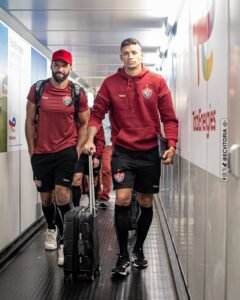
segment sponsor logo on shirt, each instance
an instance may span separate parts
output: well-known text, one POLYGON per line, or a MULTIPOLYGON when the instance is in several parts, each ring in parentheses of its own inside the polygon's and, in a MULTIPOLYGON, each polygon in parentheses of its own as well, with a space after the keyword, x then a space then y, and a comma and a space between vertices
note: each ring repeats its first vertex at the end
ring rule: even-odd
POLYGON ((126 94, 120 94, 118 95, 121 99, 122 98, 126 97, 126 94))
POLYGON ((66 105, 70 105, 72 101, 72 98, 70 96, 67 96, 63 97, 63 103, 66 105))
POLYGON ((152 89, 151 89, 146 86, 146 88, 142 90, 142 93, 145 99, 149 99, 152 95, 152 89))

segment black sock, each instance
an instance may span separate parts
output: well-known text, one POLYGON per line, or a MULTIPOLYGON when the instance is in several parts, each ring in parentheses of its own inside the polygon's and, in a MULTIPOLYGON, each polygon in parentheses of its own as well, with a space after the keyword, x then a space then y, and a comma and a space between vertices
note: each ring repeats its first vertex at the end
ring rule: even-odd
POLYGON ((128 238, 129 218, 129 207, 131 206, 123 206, 115 205, 115 225, 116 231, 118 238, 119 245, 120 251, 120 255, 127 256, 128 256, 128 238))
POLYGON ((44 216, 45 216, 48 227, 48 229, 55 229, 54 219, 55 215, 55 206, 53 203, 49 206, 43 206, 42 204, 42 209, 44 216))
POLYGON ((67 204, 59 206, 58 204, 57 209, 58 210, 57 217, 58 220, 57 221, 59 232, 61 239, 60 244, 63 238, 63 233, 64 217, 65 213, 71 209, 70 203, 67 204))
POLYGON ((79 204, 81 196, 81 190, 80 186, 72 186, 72 200, 74 207, 80 206, 79 205, 79 204))
POLYGON ((147 207, 140 207, 141 209, 141 213, 139 218, 138 220, 137 239, 134 248, 135 249, 143 248, 143 244, 146 237, 152 221, 153 215, 153 207, 145 208, 147 207))

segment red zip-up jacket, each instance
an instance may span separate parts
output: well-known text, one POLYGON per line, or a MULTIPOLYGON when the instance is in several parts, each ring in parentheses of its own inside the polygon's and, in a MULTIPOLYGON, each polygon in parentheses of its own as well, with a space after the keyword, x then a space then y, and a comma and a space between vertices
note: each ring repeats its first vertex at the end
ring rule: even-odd
POLYGON ((99 156, 101 159, 103 152, 106 142, 105 144, 105 137, 103 127, 101 126, 98 131, 94 139, 94 141, 96 148, 96 152, 94 154, 95 156, 99 156))
POLYGON ((152 149, 158 145, 158 136, 161 135, 160 120, 163 124, 165 134, 168 141, 168 145, 175 147, 178 139, 178 122, 174 110, 171 95, 166 83, 162 76, 149 71, 148 69, 142 66, 142 70, 137 76, 129 76, 125 73, 124 68, 120 68, 117 73, 105 79, 95 99, 89 123, 89 126, 95 126, 99 129, 106 113, 109 111, 109 117, 111 125, 111 140, 113 145, 117 145, 130 150, 141 151, 152 149))

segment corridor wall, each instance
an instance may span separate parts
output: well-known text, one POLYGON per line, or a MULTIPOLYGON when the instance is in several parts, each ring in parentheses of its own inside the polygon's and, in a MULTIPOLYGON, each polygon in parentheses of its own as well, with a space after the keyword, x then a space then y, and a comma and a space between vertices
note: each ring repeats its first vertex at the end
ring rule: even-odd
POLYGON ((182 270, 190 294, 193 300, 208 299, 226 300, 226 251, 227 211, 228 153, 228 24, 228 1, 222 1, 208 0, 200 1, 187 0, 184 4, 177 26, 177 32, 168 51, 168 55, 163 65, 163 72, 166 76, 172 92, 179 121, 180 128, 177 155, 173 166, 163 167, 160 196, 182 270))
POLYGON ((49 58, 51 54, 49 50, 43 47, 29 32, 29 31, 13 18, 0 8, 0 111, 0 175, 1 173, 0 188, 1 193, 0 228, 5 229, 0 231, 0 251, 12 242, 30 226, 41 216, 41 210, 35 186, 33 183, 31 167, 25 138, 24 127, 26 111, 26 98, 31 84, 38 79, 46 78, 49 74, 50 69, 49 58))

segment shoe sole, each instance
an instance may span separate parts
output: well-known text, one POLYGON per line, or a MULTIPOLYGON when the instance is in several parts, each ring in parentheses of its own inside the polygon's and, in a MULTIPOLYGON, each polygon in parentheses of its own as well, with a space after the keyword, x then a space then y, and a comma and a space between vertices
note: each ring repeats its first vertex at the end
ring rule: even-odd
POLYGON ((133 266, 136 268, 141 269, 143 269, 149 266, 147 265, 149 264, 139 265, 133 262, 133 266))
POLYGON ((101 206, 100 204, 99 209, 107 209, 109 207, 107 206, 101 206))
POLYGON ((106 202, 100 202, 99 205, 99 207, 103 208, 107 208, 108 207, 108 203, 106 202))
POLYGON ((58 262, 58 266, 61 267, 63 267, 64 263, 65 262, 58 262))
POLYGON ((130 272, 130 266, 127 267, 125 272, 112 272, 112 277, 123 277, 121 278, 128 276, 130 272))
POLYGON ((57 245, 56 247, 53 247, 45 246, 45 250, 52 251, 57 249, 57 245))
POLYGON ((128 271, 124 272, 125 273, 121 272, 116 272, 112 273, 112 276, 111 274, 112 278, 124 278, 129 275, 130 272, 128 271))

